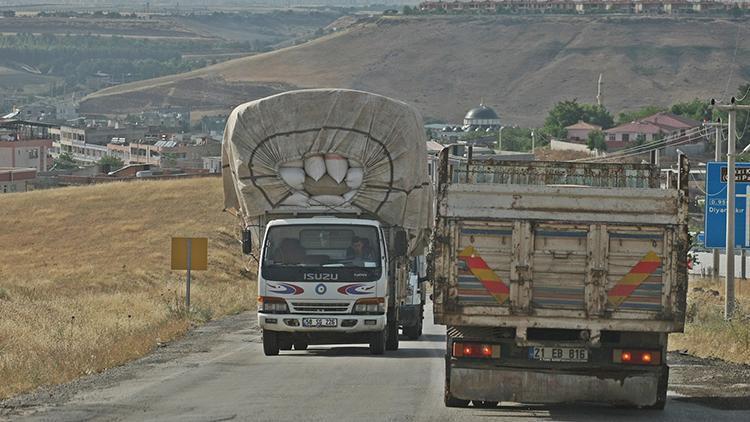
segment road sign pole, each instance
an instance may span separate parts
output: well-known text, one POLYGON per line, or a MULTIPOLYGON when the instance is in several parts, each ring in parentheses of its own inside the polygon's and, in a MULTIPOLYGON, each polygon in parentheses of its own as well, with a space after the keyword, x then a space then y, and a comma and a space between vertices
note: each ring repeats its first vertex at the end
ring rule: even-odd
MULTIPOLYGON (((715 127, 715 161, 718 162, 723 161, 722 156, 721 128, 720 124, 722 119, 718 119, 717 125, 715 127)), ((720 254, 721 250, 716 247, 713 251, 713 271, 712 275, 714 279, 718 279, 720 276, 720 254)))
POLYGON ((734 289, 734 276, 735 258, 734 254, 735 236, 735 163, 736 111, 733 107, 729 109, 728 132, 727 159, 727 227, 726 238, 727 272, 725 284, 725 310, 724 315, 725 319, 731 319, 734 311, 734 304, 735 300, 734 289))
POLYGON ((186 306, 189 314, 190 308, 190 295, 191 273, 192 247, 192 239, 188 238, 187 243, 187 264, 186 287, 186 306))

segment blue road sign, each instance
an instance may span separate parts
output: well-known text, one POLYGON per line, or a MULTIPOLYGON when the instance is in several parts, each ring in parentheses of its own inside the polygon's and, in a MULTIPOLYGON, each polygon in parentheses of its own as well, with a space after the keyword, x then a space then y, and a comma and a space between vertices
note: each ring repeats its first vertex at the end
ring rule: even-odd
MULTIPOLYGON (((727 162, 708 162, 706 171, 705 228, 705 248, 726 248, 727 177, 727 162)), ((750 163, 735 163, 735 174, 735 248, 750 249, 750 213, 746 212, 750 207, 750 163)))

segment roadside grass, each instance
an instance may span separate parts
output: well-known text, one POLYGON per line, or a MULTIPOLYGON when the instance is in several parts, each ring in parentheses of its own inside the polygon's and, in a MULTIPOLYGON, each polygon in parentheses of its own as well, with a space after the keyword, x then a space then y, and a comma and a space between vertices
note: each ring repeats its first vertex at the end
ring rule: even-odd
POLYGON ((0 398, 6 398, 45 385, 56 384, 112 367, 146 354, 155 347, 178 337, 195 324, 255 307, 256 287, 253 275, 243 271, 244 264, 237 238, 235 217, 223 212, 223 197, 220 178, 117 183, 3 195, 0 199, 0 246, 0 398), (184 306, 184 272, 170 271, 170 240, 172 236, 204 236, 209 238, 209 271, 193 272, 190 313, 184 306))
POLYGON ((725 321, 723 317, 725 299, 723 281, 704 278, 692 278, 689 285, 688 301, 685 332, 680 334, 672 334, 669 338, 669 349, 685 351, 692 355, 707 358, 716 358, 737 363, 750 364, 750 280, 736 280, 735 294, 736 298, 735 317, 730 321, 725 321))

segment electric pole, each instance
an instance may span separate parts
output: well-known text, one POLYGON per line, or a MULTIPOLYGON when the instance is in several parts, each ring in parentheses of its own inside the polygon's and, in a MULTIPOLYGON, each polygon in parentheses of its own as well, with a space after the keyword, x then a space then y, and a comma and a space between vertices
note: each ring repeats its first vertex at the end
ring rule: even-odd
MULTIPOLYGON (((721 118, 718 118, 716 124, 714 124, 715 130, 715 161, 718 162, 722 161, 722 151, 721 130, 722 132, 721 123, 721 118)), ((717 248, 713 250, 713 259, 712 278, 717 279, 720 277, 720 254, 721 250, 717 248)))
POLYGON ((734 312, 735 302, 735 285, 734 281, 735 273, 735 256, 734 252, 735 242, 735 216, 736 212, 735 201, 736 197, 735 190, 735 186, 736 176, 735 172, 736 114, 737 110, 750 110, 750 105, 737 105, 735 97, 731 97, 730 104, 717 104, 714 99, 711 102, 714 108, 728 112, 728 134, 727 157, 727 200, 726 251, 726 259, 725 302, 724 316, 727 321, 732 318, 734 312))

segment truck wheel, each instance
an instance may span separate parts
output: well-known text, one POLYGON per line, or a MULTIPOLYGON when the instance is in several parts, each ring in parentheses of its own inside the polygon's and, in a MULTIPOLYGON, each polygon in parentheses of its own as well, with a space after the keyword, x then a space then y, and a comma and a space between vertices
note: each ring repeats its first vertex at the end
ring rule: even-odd
POLYGON ((659 379, 659 383, 658 387, 657 392, 656 402, 652 405, 644 407, 645 409, 658 410, 663 410, 665 407, 667 399, 668 379, 668 368, 664 367, 659 379))
POLYGON ((459 408, 465 408, 469 406, 470 400, 465 400, 459 399, 455 397, 451 394, 449 390, 449 386, 446 381, 444 401, 446 407, 459 408))
POLYGON ((374 355, 380 355, 384 354, 386 341, 386 328, 383 331, 377 332, 371 334, 370 343, 369 342, 370 353, 374 355))
POLYGON ((416 325, 409 327, 405 327, 404 330, 404 334, 411 340, 418 340, 422 333, 422 323, 420 320, 416 325))
POLYGON ((485 409, 493 408, 497 407, 498 403, 497 401, 480 401, 476 400, 478 401, 473 401, 474 407, 481 408, 487 408, 485 409))
POLYGON ((386 343, 386 350, 393 351, 398 350, 399 346, 399 326, 397 321, 392 320, 387 323, 386 332, 387 330, 386 343))
POLYGON ((279 345, 279 349, 282 350, 292 350, 293 343, 293 339, 291 335, 283 334, 278 334, 277 336, 277 340, 279 345))
POLYGON ((275 356, 279 354, 279 350, 278 335, 276 332, 272 331, 263 330, 262 336, 263 342, 263 348, 265 356, 275 356))
POLYGON ((306 350, 308 347, 308 341, 304 339, 298 339, 294 341, 294 349, 297 350, 306 350))

